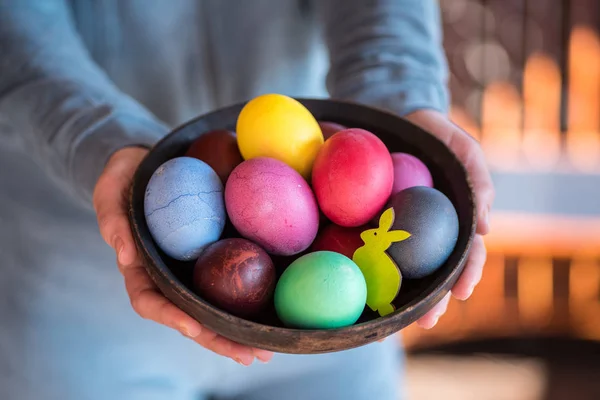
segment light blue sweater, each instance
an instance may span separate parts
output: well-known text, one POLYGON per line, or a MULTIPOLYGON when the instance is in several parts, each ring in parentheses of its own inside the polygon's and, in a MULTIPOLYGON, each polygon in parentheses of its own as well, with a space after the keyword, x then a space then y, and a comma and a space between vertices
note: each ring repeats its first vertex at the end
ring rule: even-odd
POLYGON ((0 124, 6 132, 18 135, 35 150, 35 156, 48 172, 68 185, 69 189, 88 201, 97 177, 109 155, 122 146, 137 143, 151 145, 171 127, 203 112, 244 100, 266 91, 308 96, 325 96, 324 75, 330 95, 382 106, 402 114, 424 107, 444 110, 447 105, 445 61, 442 48, 437 3, 432 0, 254 0, 250 1, 228 0, 127 0, 84 1, 80 0, 0 0, 0 124))
MULTIPOLYGON (((446 69, 437 2, 429 0, 0 0, 0 322, 0 399, 114 399, 138 397, 122 395, 112 384, 122 385, 153 381, 153 397, 166 383, 184 380, 206 387, 232 378, 230 365, 168 329, 140 319, 132 312, 111 250, 101 241, 90 205, 93 187, 109 156, 118 149, 131 144, 152 145, 172 127, 199 114, 268 92, 307 97, 324 97, 329 95, 387 108, 401 115, 423 107, 447 111, 446 69)), ((256 369, 235 375, 249 384, 264 378, 303 373, 317 365, 325 366, 337 358, 275 358, 269 371, 256 369)), ((351 358, 339 362, 347 367, 377 365, 384 369, 382 361, 351 358)), ((360 396, 359 380, 349 377, 344 384, 353 396, 360 396)), ((354 353, 376 358, 377 351, 364 349, 354 353)), ((388 375, 373 370, 371 374, 381 380, 388 375)))

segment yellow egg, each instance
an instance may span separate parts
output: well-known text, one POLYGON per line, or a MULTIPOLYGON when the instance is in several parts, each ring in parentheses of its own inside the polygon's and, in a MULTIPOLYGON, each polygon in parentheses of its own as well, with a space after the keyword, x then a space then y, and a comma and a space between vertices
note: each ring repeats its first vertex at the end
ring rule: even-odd
POLYGON ((301 103, 294 99, 283 95, 275 94, 266 94, 253 99, 245 105, 238 117, 236 130, 239 150, 245 160, 260 157, 270 157, 284 162, 301 174, 305 179, 309 179, 315 158, 324 141, 322 132, 315 118, 301 103))

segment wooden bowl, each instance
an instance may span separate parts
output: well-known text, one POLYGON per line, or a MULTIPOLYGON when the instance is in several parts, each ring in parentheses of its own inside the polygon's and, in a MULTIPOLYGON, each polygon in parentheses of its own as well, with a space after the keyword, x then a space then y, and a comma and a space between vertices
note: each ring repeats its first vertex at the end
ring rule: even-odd
MULTIPOLYGON (((131 193, 130 218, 134 236, 147 271, 163 294, 184 311, 208 328, 234 341, 250 346, 282 353, 308 354, 332 352, 358 347, 386 337, 406 327, 421 317, 445 296, 455 283, 464 267, 476 228, 474 194, 465 169, 452 152, 438 139, 410 123, 392 114, 357 104, 331 100, 299 99, 318 120, 338 122, 349 127, 363 128, 379 136, 391 152, 407 152, 419 158, 430 168, 436 188, 444 193, 454 204, 459 218, 459 237, 454 250, 445 264, 433 274, 421 280, 404 280, 400 293, 394 302, 397 311, 382 318, 367 308, 356 324, 345 328, 326 330, 305 330, 285 328, 277 318, 273 307, 256 321, 245 320, 218 309, 202 299, 190 289, 193 263, 183 263, 171 259, 161 252, 152 239, 144 217, 144 193, 151 175, 161 164, 172 158, 183 155, 191 143, 205 132, 216 129, 235 130, 237 117, 245 103, 224 108, 199 117, 179 127, 157 143, 140 165, 135 175, 131 193)), ((274 257, 275 262, 285 262, 274 257)))

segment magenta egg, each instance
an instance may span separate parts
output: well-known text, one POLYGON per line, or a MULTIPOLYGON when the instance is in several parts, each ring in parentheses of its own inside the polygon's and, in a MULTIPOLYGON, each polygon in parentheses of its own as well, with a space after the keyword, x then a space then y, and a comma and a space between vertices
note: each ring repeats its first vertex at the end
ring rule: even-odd
POLYGON ((397 152, 391 154, 394 170, 394 181, 392 189, 392 195, 393 195, 409 187, 420 186, 433 187, 433 183, 432 176, 426 165, 418 158, 410 154, 397 152))
POLYGON ((244 161, 233 170, 227 182, 225 190, 225 203, 228 216, 240 235, 260 245, 271 254, 288 256, 302 252, 309 247, 317 235, 319 224, 319 211, 315 197, 308 184, 300 174, 283 162, 270 158, 260 157, 244 161))

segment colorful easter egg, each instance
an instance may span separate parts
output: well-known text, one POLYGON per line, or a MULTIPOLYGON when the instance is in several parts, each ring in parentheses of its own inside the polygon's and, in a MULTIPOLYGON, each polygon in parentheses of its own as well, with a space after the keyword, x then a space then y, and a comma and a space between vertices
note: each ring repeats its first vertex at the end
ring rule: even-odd
POLYGON ((277 284, 274 297, 275 307, 278 316, 285 326, 306 329, 329 329, 345 327, 354 324, 363 312, 367 294, 367 289, 365 280, 360 270, 352 260, 338 253, 326 251, 319 251, 302 256, 291 264, 282 275, 277 284))
POLYGON ((452 203, 443 193, 436 189, 422 186, 407 188, 391 197, 389 204, 395 210, 395 220, 392 226, 392 230, 405 230, 411 233, 411 237, 404 241, 391 244, 388 252, 394 260, 405 278, 412 279, 422 278, 431 274, 444 264, 454 249, 458 239, 459 225, 457 213, 452 203))
POLYGON ((227 182, 225 190, 225 199, 227 212, 237 231, 244 237, 258 244, 272 254, 279 255, 291 255, 299 253, 307 249, 316 237, 319 224, 319 212, 315 197, 308 184, 295 170, 279 160, 261 157, 245 161, 233 170, 227 182))
POLYGON ((271 301, 276 282, 276 273, 274 265, 268 254, 257 245, 245 239, 239 238, 231 238, 221 240, 207 246, 196 262, 193 277, 194 287, 199 295, 212 304, 234 315, 241 317, 251 317, 256 315, 266 307, 271 301))
POLYGON ((276 159, 285 163, 302 175, 305 179, 309 179, 315 158, 324 141, 320 126, 311 113, 298 101, 290 97, 278 94, 267 94, 255 98, 247 103, 240 113, 237 122, 238 145, 241 153, 245 160, 261 157, 267 157, 276 159))
POLYGON ((347 228, 333 224, 329 224, 318 233, 317 237, 311 246, 309 251, 333 251, 344 255, 349 258, 352 258, 355 250, 363 245, 360 235, 366 228, 362 227, 347 228))
POLYGON ((393 195, 407 188, 415 186, 420 186, 433 187, 433 181, 431 173, 425 164, 418 158, 410 154, 397 152, 391 154, 394 170, 394 181, 392 189, 392 195, 393 195))
POLYGON ((346 227, 357 227, 365 224, 377 214, 385 204, 391 193, 394 177, 393 163, 390 155, 384 143, 375 135, 365 130, 359 129, 349 129, 337 133, 325 142, 315 161, 312 178, 312 185, 320 207, 324 214, 335 224, 346 227))
POLYGON ((243 161, 241 154, 240 154, 235 133, 227 130, 213 130, 203 134, 191 144, 185 155, 191 157, 199 159, 207 163, 217 174, 220 178, 223 184, 225 184, 229 175, 233 169, 243 161))
POLYGON ((224 228, 226 217, 223 195, 223 186, 216 172, 202 161, 194 158, 184 157, 179 157, 170 160, 161 165, 152 175, 146 187, 144 203, 144 211, 149 231, 157 245, 169 256, 180 261, 188 261, 197 258, 206 245, 218 240, 224 228))

